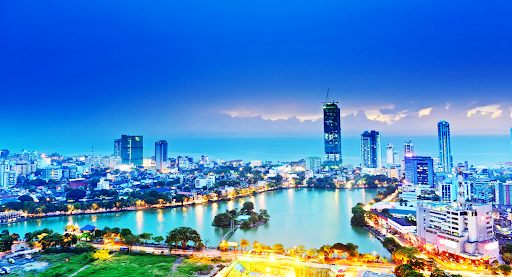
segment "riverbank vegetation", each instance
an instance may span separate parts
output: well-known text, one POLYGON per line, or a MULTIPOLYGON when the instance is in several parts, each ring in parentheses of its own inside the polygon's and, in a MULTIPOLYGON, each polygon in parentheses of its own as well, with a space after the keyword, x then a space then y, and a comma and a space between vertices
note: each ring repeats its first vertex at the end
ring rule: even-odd
POLYGON ((228 210, 224 213, 217 214, 214 219, 212 223, 213 226, 227 228, 232 226, 238 226, 241 228, 250 228, 259 226, 268 222, 270 217, 266 209, 260 209, 260 213, 254 212, 254 202, 244 202, 243 207, 239 210, 236 208, 232 210, 228 210), (243 216, 241 220, 240 216, 243 216))

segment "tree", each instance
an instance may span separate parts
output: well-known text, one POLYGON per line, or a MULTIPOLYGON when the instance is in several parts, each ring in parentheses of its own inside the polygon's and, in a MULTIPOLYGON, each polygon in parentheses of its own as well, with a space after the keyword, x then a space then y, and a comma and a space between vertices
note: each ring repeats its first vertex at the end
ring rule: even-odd
POLYGON ((375 261, 376 258, 370 254, 365 254, 361 256, 360 259, 364 262, 371 262, 375 261))
POLYGON ((251 228, 251 223, 248 221, 243 221, 240 227, 240 228, 244 229, 251 228))
POLYGON ((295 251, 298 255, 302 255, 306 253, 306 249, 305 246, 301 245, 300 245, 296 247, 295 251))
POLYGON ((499 265, 498 268, 501 272, 502 274, 506 276, 510 275, 511 271, 512 271, 512 267, 506 264, 501 264, 503 265, 499 265))
POLYGON ((415 256, 419 254, 420 253, 419 250, 413 247, 404 247, 394 251, 392 254, 394 260, 399 261, 407 262, 408 261, 415 258, 415 256))
POLYGON ((361 227, 363 227, 367 225, 365 218, 366 214, 366 211, 360 206, 358 205, 352 208, 352 213, 353 215, 351 219, 351 225, 361 227))
POLYGON ((66 198, 69 200, 72 200, 77 201, 80 199, 84 198, 86 196, 86 192, 84 190, 78 189, 74 189, 70 191, 66 194, 66 198))
POLYGON ((306 255, 312 258, 313 257, 317 254, 318 250, 319 249, 313 249, 315 248, 307 250, 306 255))
POLYGON ((139 237, 131 234, 124 237, 123 238, 124 243, 130 246, 132 246, 140 243, 140 241, 139 237))
POLYGON ((282 244, 278 243, 279 244, 275 244, 273 247, 274 252, 279 254, 284 253, 284 246, 282 244))
POLYGON ((512 262, 512 253, 507 252, 507 253, 502 254, 502 258, 504 262, 505 261, 508 265, 509 264, 512 262))
POLYGON ((166 241, 167 243, 168 241, 170 248, 172 243, 174 243, 177 249, 178 243, 181 244, 183 250, 184 249, 186 248, 188 242, 190 241, 194 242, 195 246, 197 246, 201 241, 201 239, 199 233, 195 230, 189 227, 178 227, 169 232, 168 236, 167 237, 166 241))
POLYGON ((19 197, 18 196, 18 200, 21 202, 28 202, 26 201, 34 202, 34 200, 31 196, 27 195, 23 195, 19 197))
POLYGON ((268 222, 270 217, 270 216, 267 211, 266 209, 260 209, 260 215, 265 222, 268 222))
POLYGON ((155 243, 160 244, 160 242, 164 241, 165 239, 161 236, 157 236, 152 238, 155 243))
POLYGON ((241 241, 240 245, 241 245, 242 250, 243 250, 248 246, 251 244, 246 240, 242 238, 241 241))
POLYGON ((218 227, 227 227, 231 226, 231 222, 233 219, 233 217, 228 213, 221 213, 216 215, 212 224, 213 226, 218 227))
POLYGON ((243 211, 247 212, 247 214, 250 214, 254 209, 254 203, 252 202, 244 202, 242 210, 243 211))

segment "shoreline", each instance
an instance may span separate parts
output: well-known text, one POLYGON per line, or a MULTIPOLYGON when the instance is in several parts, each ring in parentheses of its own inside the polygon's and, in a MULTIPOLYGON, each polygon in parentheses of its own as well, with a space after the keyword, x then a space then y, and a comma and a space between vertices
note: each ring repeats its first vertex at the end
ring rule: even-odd
MULTIPOLYGON (((60 214, 42 215, 28 216, 22 219, 11 222, 4 222, 0 223, 0 225, 7 225, 21 222, 33 219, 37 219, 57 217, 75 216, 82 215, 87 215, 104 214, 135 211, 143 210, 166 209, 199 205, 211 203, 224 202, 228 202, 232 200, 241 198, 248 197, 259 194, 273 191, 293 189, 300 189, 304 188, 315 189, 310 187, 298 187, 288 187, 274 188, 263 191, 255 191, 253 194, 236 196, 231 198, 227 199, 216 200, 198 203, 192 203, 169 205, 163 206, 141 207, 129 207, 121 209, 114 210, 96 211, 86 211, 74 213, 64 213, 60 214)), ((374 188, 363 187, 341 188, 316 188, 320 190, 342 190, 365 189, 377 189, 387 187, 385 186, 382 186, 374 188)), ((80 203, 79 201, 74 203, 80 203)))

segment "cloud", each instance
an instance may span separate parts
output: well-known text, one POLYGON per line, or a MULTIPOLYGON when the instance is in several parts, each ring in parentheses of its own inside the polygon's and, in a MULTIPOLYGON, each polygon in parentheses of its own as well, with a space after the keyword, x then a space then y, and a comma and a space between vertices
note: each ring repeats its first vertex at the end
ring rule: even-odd
POLYGON ((492 116, 492 118, 496 118, 500 116, 501 116, 502 110, 500 110, 501 104, 493 104, 491 105, 477 107, 467 111, 467 116, 470 117, 475 114, 479 113, 483 115, 491 114, 492 116))
POLYGON ((429 115, 431 111, 434 108, 432 107, 428 108, 426 108, 421 110, 418 112, 419 116, 420 117, 429 115))
POLYGON ((260 113, 252 111, 244 110, 231 110, 229 111, 222 111, 221 114, 226 114, 234 118, 235 117, 245 118, 254 117, 260 117, 265 120, 270 120, 274 121, 279 120, 285 120, 290 118, 295 117, 301 121, 307 121, 305 120, 315 121, 322 118, 324 116, 321 114, 304 114, 296 115, 289 113, 260 113))
POLYGON ((406 115, 407 110, 406 110, 392 114, 393 113, 387 114, 383 114, 381 110, 367 110, 366 109, 365 114, 367 118, 373 121, 377 121, 381 122, 386 123, 389 125, 391 125, 402 118, 404 118, 406 115))
POLYGON ((446 105, 445 109, 448 110, 450 107, 450 103, 446 103, 446 105))

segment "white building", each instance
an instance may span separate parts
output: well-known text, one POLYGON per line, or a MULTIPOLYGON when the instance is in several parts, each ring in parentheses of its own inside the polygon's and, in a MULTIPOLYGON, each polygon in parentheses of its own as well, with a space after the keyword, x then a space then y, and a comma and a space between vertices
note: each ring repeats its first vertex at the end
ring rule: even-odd
POLYGON ((200 189, 207 186, 207 180, 205 179, 201 179, 197 178, 199 179, 195 179, 194 184, 196 189, 200 189))
POLYGON ((17 179, 16 173, 12 166, 10 165, 8 160, 0 160, 0 187, 6 188, 6 187, 15 185, 16 183, 16 177, 17 179))
POLYGON ((400 164, 391 164, 387 165, 387 177, 390 178, 395 178, 399 180, 403 179, 402 178, 402 168, 400 164))
POLYGON ((484 260, 490 263, 499 258, 499 248, 498 241, 494 238, 492 212, 492 205, 488 204, 464 204, 452 205, 440 202, 419 202, 417 206, 417 235, 421 243, 425 245, 427 250, 436 251, 440 253, 448 253, 472 260, 484 260))
POLYGON ((262 166, 263 162, 262 164, 262 161, 258 160, 254 160, 250 162, 251 166, 253 167, 257 167, 262 166))
POLYGON ((312 156, 313 157, 308 157, 304 160, 306 161, 306 165, 305 169, 308 170, 312 170, 310 171, 316 172, 320 171, 322 168, 321 159, 320 157, 312 156))
POLYGON ((97 185, 96 190, 109 190, 110 188, 110 184, 108 183, 111 183, 107 180, 103 178, 101 178, 97 185))
POLYGON ((415 233, 417 229, 415 225, 412 225, 408 223, 403 219, 394 217, 390 217, 389 219, 388 217, 387 223, 390 228, 395 230, 402 234, 402 235, 406 235, 410 233, 415 233))
POLYGON ((206 178, 206 184, 208 188, 213 187, 215 184, 216 176, 212 174, 213 175, 208 175, 206 178))

